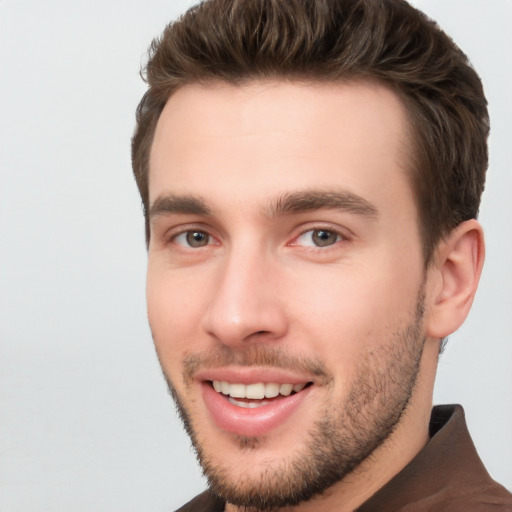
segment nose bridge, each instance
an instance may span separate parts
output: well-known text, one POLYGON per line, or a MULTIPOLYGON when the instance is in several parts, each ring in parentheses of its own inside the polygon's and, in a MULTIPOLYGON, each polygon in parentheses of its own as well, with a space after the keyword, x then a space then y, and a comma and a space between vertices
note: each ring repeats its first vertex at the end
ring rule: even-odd
POLYGON ((243 345, 256 338, 275 339, 281 336, 287 328, 283 309, 279 303, 273 280, 276 269, 271 256, 264 249, 261 244, 247 237, 244 241, 231 247, 218 271, 218 277, 215 281, 215 289, 205 317, 204 329, 222 343, 230 346, 243 345))

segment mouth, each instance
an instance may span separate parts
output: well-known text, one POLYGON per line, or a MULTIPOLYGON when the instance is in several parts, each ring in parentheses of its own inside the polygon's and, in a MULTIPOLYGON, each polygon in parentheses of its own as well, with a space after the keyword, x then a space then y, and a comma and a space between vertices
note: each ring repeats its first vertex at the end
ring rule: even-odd
POLYGON ((297 383, 283 383, 281 384, 272 382, 266 383, 261 382, 249 384, 237 383, 231 383, 227 381, 214 380, 208 381, 210 385, 217 393, 226 397, 230 404, 242 408, 253 409, 266 406, 271 404, 276 400, 295 395, 311 385, 313 382, 297 383))
POLYGON ((270 433, 280 427, 291 426, 290 420, 292 416, 303 413, 307 415, 310 410, 304 405, 308 403, 308 397, 316 387, 312 381, 295 377, 288 377, 267 372, 255 373, 244 373, 240 375, 236 372, 220 371, 218 376, 205 376, 200 380, 203 400, 210 417, 216 426, 225 432, 247 437, 262 436, 270 433))

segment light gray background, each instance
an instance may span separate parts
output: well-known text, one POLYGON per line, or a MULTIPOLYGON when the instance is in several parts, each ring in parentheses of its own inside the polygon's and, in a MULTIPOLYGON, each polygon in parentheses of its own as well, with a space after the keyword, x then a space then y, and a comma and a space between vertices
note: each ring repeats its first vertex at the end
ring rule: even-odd
MULTIPOLYGON (((171 0, 0 0, 1 218, 0 477, 0 512, 116 512, 173 510, 205 486, 160 375, 146 323, 144 297, 145 251, 140 203, 130 170, 129 144, 134 122, 134 109, 145 87, 137 75, 150 39, 192 2, 171 0)), ((512 197, 511 102, 512 80, 512 3, 508 0, 417 0, 418 5, 432 15, 469 55, 485 82, 492 117, 491 166, 481 216, 487 235, 488 255, 480 290, 469 320, 451 340, 439 368, 436 402, 463 402, 477 448, 493 476, 512 489, 512 197)))

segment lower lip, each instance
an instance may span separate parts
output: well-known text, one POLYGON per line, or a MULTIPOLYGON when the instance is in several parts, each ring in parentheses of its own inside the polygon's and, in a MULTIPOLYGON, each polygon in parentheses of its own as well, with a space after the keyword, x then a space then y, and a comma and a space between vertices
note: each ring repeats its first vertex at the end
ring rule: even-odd
POLYGON ((249 437, 262 436, 284 423, 300 406, 309 393, 312 386, 307 387, 298 393, 272 401, 268 404, 255 408, 244 408, 231 404, 224 395, 217 393, 209 383, 203 383, 202 388, 204 401, 214 421, 222 430, 242 436, 249 437))

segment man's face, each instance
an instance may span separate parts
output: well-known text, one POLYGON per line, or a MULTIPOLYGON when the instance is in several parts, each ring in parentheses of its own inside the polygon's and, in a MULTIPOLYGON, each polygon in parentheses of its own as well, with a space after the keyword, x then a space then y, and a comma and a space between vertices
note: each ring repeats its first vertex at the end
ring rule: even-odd
POLYGON ((382 86, 363 84, 313 85, 272 82, 234 86, 222 84, 184 86, 170 98, 159 120, 152 150, 150 168, 151 235, 147 287, 148 314, 158 356, 211 484, 232 503, 263 507, 292 505, 326 489, 367 458, 394 430, 413 396, 424 340, 422 316, 424 272, 416 209, 408 179, 408 127, 403 107, 395 95, 382 86))

